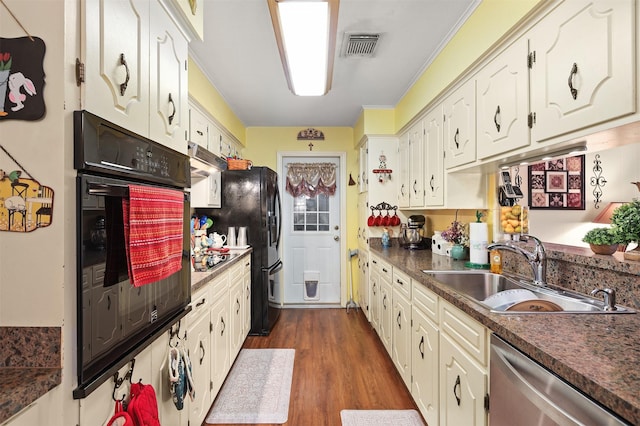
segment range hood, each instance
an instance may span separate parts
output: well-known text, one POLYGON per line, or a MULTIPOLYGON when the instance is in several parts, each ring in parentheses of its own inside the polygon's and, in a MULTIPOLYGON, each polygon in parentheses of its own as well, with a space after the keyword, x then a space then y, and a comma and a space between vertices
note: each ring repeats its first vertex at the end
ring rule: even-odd
POLYGON ((188 142, 188 151, 190 159, 191 177, 194 178, 203 178, 209 176, 213 169, 220 171, 227 169, 227 163, 224 159, 199 145, 193 142, 188 142))

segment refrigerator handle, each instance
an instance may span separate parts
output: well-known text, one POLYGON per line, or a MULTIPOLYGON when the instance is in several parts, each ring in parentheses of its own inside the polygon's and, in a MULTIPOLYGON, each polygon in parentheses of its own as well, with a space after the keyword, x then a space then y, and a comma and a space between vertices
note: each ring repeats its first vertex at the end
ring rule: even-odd
POLYGON ((281 224, 282 220, 281 203, 279 191, 277 184, 275 190, 275 202, 274 209, 276 217, 277 234, 276 245, 276 251, 279 247, 281 235, 281 224))

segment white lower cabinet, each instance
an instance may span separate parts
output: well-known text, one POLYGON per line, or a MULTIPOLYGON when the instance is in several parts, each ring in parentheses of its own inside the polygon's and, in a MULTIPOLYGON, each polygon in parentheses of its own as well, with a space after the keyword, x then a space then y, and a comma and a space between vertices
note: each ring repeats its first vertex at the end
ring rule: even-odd
POLYGON ((403 295, 402 291, 395 288, 396 283, 394 281, 393 296, 393 311, 392 354, 392 358, 407 388, 411 389, 411 370, 412 366, 411 359, 411 305, 409 300, 403 295))
POLYGON ((439 351, 439 333, 437 325, 419 308, 413 305, 412 312, 411 355, 411 393, 415 402, 424 418, 429 425, 439 425, 439 385, 438 373, 439 351))
POLYGON ((189 402, 188 418, 190 423, 198 424, 203 421, 210 407, 212 400, 212 396, 210 388, 211 366, 210 344, 211 338, 210 325, 211 321, 210 314, 212 303, 211 288, 207 285, 195 294, 192 303, 192 311, 187 320, 188 325, 186 342, 191 362, 195 388, 195 398, 189 402))
POLYGON ((486 366, 482 366, 467 353, 454 343, 452 339, 445 333, 440 333, 440 361, 439 370, 440 392, 440 426, 448 425, 455 426, 461 425, 478 426, 487 424, 487 412, 485 408, 485 399, 488 387, 488 374, 486 366))
POLYGON ((245 333, 243 329, 244 323, 244 313, 242 307, 243 303, 244 277, 243 273, 244 265, 240 263, 233 267, 230 273, 229 303, 230 325, 230 348, 231 358, 235 358, 241 347, 244 340, 245 333))

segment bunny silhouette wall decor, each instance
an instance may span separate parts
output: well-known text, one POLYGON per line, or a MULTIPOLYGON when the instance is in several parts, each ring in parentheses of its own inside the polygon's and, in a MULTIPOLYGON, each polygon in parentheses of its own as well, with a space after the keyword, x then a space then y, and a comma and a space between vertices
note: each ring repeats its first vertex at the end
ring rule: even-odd
POLYGON ((23 37, 19 38, 0 38, 0 121, 8 119, 37 120, 43 117, 45 113, 45 108, 43 92, 45 82, 43 64, 46 47, 42 39, 35 37, 23 37))

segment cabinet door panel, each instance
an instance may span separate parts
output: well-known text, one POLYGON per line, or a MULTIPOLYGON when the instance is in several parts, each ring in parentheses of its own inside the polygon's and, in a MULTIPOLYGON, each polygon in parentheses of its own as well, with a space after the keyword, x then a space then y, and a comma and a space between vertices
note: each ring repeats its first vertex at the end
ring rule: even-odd
POLYGON ((444 131, 445 167, 450 168, 469 163, 476 159, 476 132, 475 81, 471 79, 447 98, 443 103, 443 111, 445 119, 444 124, 444 131))
POLYGON ((83 97, 83 108, 141 135, 148 135, 149 113, 149 90, 148 85, 149 51, 148 25, 149 15, 149 0, 114 1, 84 0, 85 10, 83 25, 85 39, 83 56, 85 65, 85 80, 83 97))
POLYGON ((211 318, 212 326, 211 345, 212 360, 211 370, 212 392, 214 396, 221 387, 231 364, 229 353, 230 333, 228 291, 226 291, 216 296, 215 301, 211 310, 211 318))
POLYGON ((536 60, 531 70, 532 86, 532 109, 536 114, 536 123, 532 130, 533 139, 539 141, 634 112, 634 79, 634 34, 633 30, 634 14, 632 0, 620 1, 577 0, 562 4, 548 15, 536 28, 531 37, 531 49, 535 52, 536 60))
POLYGON ((409 195, 411 207, 420 207, 424 206, 425 200, 424 175, 424 130, 422 120, 410 129, 409 134, 409 163, 399 163, 402 164, 409 164, 409 195))
POLYGON ((412 380, 411 393, 421 413, 429 425, 439 425, 439 379, 438 375, 439 345, 439 334, 437 326, 419 309, 412 308, 412 319, 413 325, 411 343, 412 380))
POLYGON ((527 40, 523 38, 515 42, 479 72, 476 79, 477 89, 477 155, 479 159, 483 159, 529 145, 529 129, 527 121, 529 109, 529 83, 527 62, 528 46, 527 40))
POLYGON ((411 355, 411 306, 408 300, 404 298, 398 290, 394 288, 393 293, 393 322, 392 343, 392 358, 407 388, 411 389, 411 374, 412 370, 411 355))
POLYGON ((442 107, 438 106, 425 117, 424 124, 424 143, 425 161, 425 206, 440 206, 444 204, 444 167, 443 134, 443 120, 442 107))
POLYGON ((484 406, 484 398, 487 393, 487 373, 469 357, 466 353, 455 346, 445 333, 440 334, 440 386, 442 390, 440 397, 440 424, 448 426, 461 425, 478 426, 487 425, 487 416, 484 406))
POLYGON ((182 153, 187 153, 186 133, 188 129, 187 71, 186 64, 188 53, 188 44, 180 32, 158 4, 150 10, 152 16, 150 34, 150 71, 149 76, 150 94, 149 131, 150 138, 182 153))
POLYGON ((193 377, 196 378, 195 383, 195 396, 194 400, 189 402, 189 421, 194 424, 201 424, 203 421, 210 407, 211 401, 210 381, 206 379, 211 377, 210 330, 210 317, 208 311, 197 317, 193 323, 189 325, 187 333, 187 339, 188 351, 192 366, 193 377))
MULTIPOLYGON (((410 167, 399 167, 398 192, 398 207, 403 208, 410 207, 410 167)), ((407 133, 401 136, 399 140, 399 164, 406 165, 411 165, 409 142, 410 136, 408 131, 407 133)))

